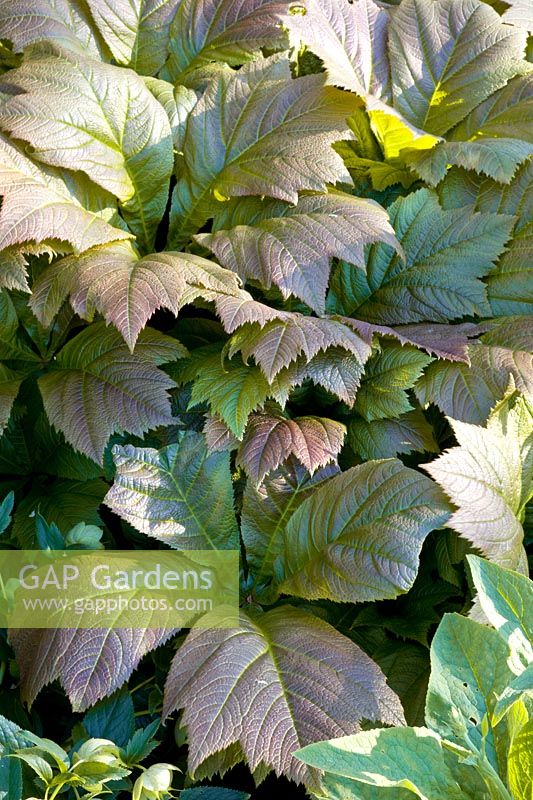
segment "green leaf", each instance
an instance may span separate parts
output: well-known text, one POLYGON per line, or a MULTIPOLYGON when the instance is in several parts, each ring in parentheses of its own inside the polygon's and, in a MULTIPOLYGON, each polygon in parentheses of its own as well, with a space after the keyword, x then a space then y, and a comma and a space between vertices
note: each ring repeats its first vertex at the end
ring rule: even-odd
POLYGON ((443 737, 472 751, 483 752, 497 773, 498 769, 495 740, 491 722, 493 709, 497 698, 503 691, 512 676, 507 665, 509 650, 502 638, 492 629, 457 614, 446 614, 443 619, 432 642, 431 653, 431 671, 426 704, 426 723, 443 737))
POLYGON ((233 496, 228 453, 208 453, 203 436, 193 431, 179 434, 178 442, 159 451, 149 448, 137 448, 130 445, 112 448, 117 470, 114 483, 104 501, 112 510, 144 533, 179 549, 238 549, 238 532, 233 506, 233 496))
POLYGON ((202 786, 183 790, 180 795, 180 800, 249 800, 250 796, 248 793, 225 788, 209 786, 202 786))
POLYGON ((340 313, 384 324, 397 324, 426 320, 441 322, 476 313, 489 313, 485 287, 479 279, 487 274, 501 253, 510 234, 513 222, 511 216, 473 213, 469 210, 442 210, 436 195, 427 189, 422 189, 404 198, 399 198, 389 208, 390 219, 405 253, 405 262, 386 244, 373 245, 368 254, 366 275, 343 262, 333 279, 328 307, 340 313))
MULTIPOLYGON (((438 735, 424 727, 414 728, 379 729, 309 745, 298 752, 296 756, 309 765, 333 774, 343 776, 368 785, 382 788, 389 787, 403 788, 422 800, 479 800, 479 796, 463 792, 447 762, 445 751, 438 735)), ((376 797, 388 795, 383 792, 376 797)), ((391 795, 395 798, 402 795, 391 795)))
POLYGON ((432 360, 429 356, 412 346, 388 342, 384 342, 378 352, 367 362, 360 387, 357 393, 354 410, 368 422, 385 418, 398 418, 413 409, 406 393, 415 383, 424 369, 432 360))
POLYGON ((184 81, 190 72, 213 61, 222 61, 237 66, 251 59, 264 46, 274 50, 286 44, 286 37, 281 25, 287 18, 287 4, 278 0, 247 0, 243 2, 236 0, 185 0, 180 3, 170 30, 170 53, 161 76, 174 84, 184 81))
POLYGON ((272 393, 272 388, 258 367, 244 364, 237 358, 224 361, 219 347, 213 353, 213 347, 195 350, 185 368, 188 376, 194 375, 191 397, 189 408, 208 401, 212 413, 221 418, 237 439, 242 439, 250 413, 261 406, 272 393))
POLYGON ((82 723, 89 736, 101 739, 108 739, 114 742, 120 747, 125 747, 135 730, 135 723, 133 701, 131 695, 125 688, 100 701, 87 712, 83 718, 82 723))
POLYGON ((482 609, 488 620, 506 641, 511 651, 518 654, 526 666, 533 662, 533 584, 527 577, 469 554, 467 558, 482 609))
POLYGON ((7 425, 10 417, 13 404, 18 394, 22 379, 17 373, 0 364, 0 435, 7 425))
POLYGON ((354 107, 354 99, 337 89, 324 86, 324 77, 316 74, 292 80, 288 59, 277 55, 243 67, 237 73, 230 71, 211 81, 206 91, 189 116, 184 143, 185 170, 173 194, 169 238, 171 246, 184 242, 215 214, 218 203, 232 196, 251 195, 266 195, 296 204, 299 190, 306 189, 324 191, 327 183, 348 177, 340 158, 331 147, 332 142, 351 137, 346 121, 354 107), (207 137, 211 144, 210 148, 198 148, 197 142, 207 137))
POLYGON ((185 349, 177 341, 147 328, 140 334, 135 352, 131 354, 118 332, 102 323, 95 323, 84 330, 66 344, 55 359, 53 370, 40 378, 38 382, 47 415, 52 425, 63 433, 68 443, 101 465, 105 448, 111 433, 127 431, 139 436, 151 428, 172 423, 170 400, 166 392, 176 384, 156 366, 183 357, 185 349))
POLYGON ((471 174, 464 171, 452 170, 441 186, 441 197, 445 206, 451 208, 473 205, 481 212, 497 212, 515 216, 516 223, 511 238, 499 260, 495 269, 491 270, 486 279, 489 302, 494 315, 530 314, 533 302, 533 229, 531 202, 533 194, 533 160, 518 171, 512 183, 508 186, 489 180, 475 179, 471 174))
POLYGON ((134 0, 128 3, 121 0, 86 0, 92 16, 103 38, 110 49, 117 63, 131 68, 142 74, 151 75, 157 72, 164 63, 169 39, 169 28, 180 0, 134 0))
POLYGON ((362 419, 351 420, 348 424, 348 432, 347 441, 350 447, 365 460, 387 458, 414 451, 419 452, 438 452, 439 450, 431 427, 419 409, 402 414, 398 419, 380 419, 369 422, 362 419))
POLYGON ((175 151, 182 152, 183 144, 188 116, 199 98, 194 90, 179 85, 175 86, 161 79, 146 77, 145 81, 146 85, 155 98, 164 108, 170 124, 175 151))
POLYGON ((524 507, 533 492, 533 454, 532 409, 524 398, 510 399, 495 409, 484 428, 479 426, 449 419, 459 446, 449 450, 424 468, 442 487, 453 503, 458 507, 449 520, 449 525, 467 539, 489 559, 505 567, 522 571, 526 570, 521 519, 524 507))
POLYGON ((84 481, 77 481, 65 479, 51 481, 34 477, 29 493, 18 504, 14 515, 13 534, 22 548, 33 549, 36 545, 35 516, 38 511, 48 524, 55 522, 60 530, 68 530, 79 522, 87 522, 88 524, 101 525, 101 521, 97 510, 106 492, 106 484, 100 479, 84 481))
POLYGON ((35 157, 48 164, 83 171, 94 181, 120 199, 125 219, 144 247, 150 248, 167 202, 169 181, 173 163, 171 130, 166 113, 146 87, 142 79, 134 73, 59 49, 42 48, 32 51, 31 57, 10 74, 10 84, 19 90, 0 109, 0 123, 14 136, 30 143, 35 157))
POLYGON ((0 504, 0 534, 4 532, 11 523, 11 513, 13 509, 14 501, 14 492, 10 491, 6 496, 0 504))
POLYGON ((424 406, 434 402, 445 414, 455 419, 480 425, 488 419, 491 411, 506 392, 511 375, 517 389, 527 396, 533 398, 533 337, 530 317, 517 317, 500 320, 478 342, 469 346, 470 365, 438 361, 433 362, 416 383, 415 392, 420 403, 424 406))
POLYGON ((478 0, 440 0, 436 3, 428 3, 423 0, 407 0, 391 18, 389 48, 395 107, 413 124, 434 134, 444 135, 481 103, 524 68, 525 33, 504 24, 496 11, 478 0))
POLYGON ((306 498, 312 495, 316 488, 339 472, 339 467, 332 463, 318 470, 312 476, 294 457, 288 459, 281 467, 267 475, 259 486, 255 486, 252 481, 248 481, 244 492, 241 521, 241 533, 246 549, 246 559, 256 585, 267 583, 271 578, 275 561, 282 551, 285 525, 290 517, 306 498))
POLYGON ((362 718, 378 720, 391 724, 402 724, 403 714, 398 698, 387 686, 382 672, 362 650, 328 624, 303 611, 287 605, 252 617, 242 612, 239 627, 228 629, 193 630, 175 655, 166 683, 163 716, 184 707, 182 721, 187 729, 189 742, 189 770, 193 776, 196 768, 213 753, 239 741, 253 771, 262 763, 298 782, 305 781, 308 786, 317 788, 317 777, 293 758, 293 751, 311 741, 339 732, 347 733, 357 731, 362 718), (239 720, 238 726, 232 723, 236 713, 239 720), (202 659, 197 658, 198 648, 202 654, 202 659))
POLYGON ((409 725, 423 725, 425 701, 430 670, 429 654, 427 648, 412 642, 401 643, 395 640, 389 642, 372 652, 372 656, 386 675, 388 684, 399 696, 405 712, 406 720, 409 725))
POLYGON ((279 558, 278 575, 281 592, 311 599, 327 598, 343 602, 354 602, 392 598, 407 591, 415 580, 422 543, 430 531, 443 525, 449 517, 450 507, 437 486, 396 459, 369 462, 349 469, 327 482, 302 503, 287 523, 283 555, 279 558))
POLYGON ((523 726, 519 732, 513 739, 508 755, 508 762, 507 769, 508 783, 513 795, 516 800, 531 797, 533 793, 533 719, 523 726))

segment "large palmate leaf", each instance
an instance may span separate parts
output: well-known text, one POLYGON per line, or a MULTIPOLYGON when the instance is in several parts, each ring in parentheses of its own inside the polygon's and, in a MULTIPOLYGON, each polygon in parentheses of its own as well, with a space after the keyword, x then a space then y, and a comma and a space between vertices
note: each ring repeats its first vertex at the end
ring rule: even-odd
POLYGON ((286 42, 281 24, 288 16, 287 3, 279 0, 205 0, 183 0, 179 5, 170 30, 170 54, 161 76, 174 83, 182 81, 190 71, 209 62, 217 60, 239 65, 250 59, 264 45, 273 49, 286 42))
POLYGON ((500 184, 494 181, 477 179, 465 171, 452 171, 442 186, 441 193, 443 203, 448 207, 459 207, 469 204, 475 205, 476 209, 485 212, 495 212, 515 215, 516 221, 512 238, 498 262, 496 269, 492 270, 486 278, 489 302, 493 313, 497 315, 520 314, 530 314, 533 301, 533 270, 531 266, 533 259, 533 161, 519 170, 510 187, 500 184))
POLYGON ((351 3, 346 0, 304 0, 302 7, 305 13, 291 15, 285 23, 290 30, 301 38, 324 62, 331 83, 361 94, 368 92, 387 99, 390 93, 390 71, 387 54, 387 42, 389 15, 386 9, 379 6, 371 0, 357 0, 351 3))
POLYGON ((303 502, 287 523, 284 547, 277 570, 281 592, 313 599, 324 597, 343 602, 353 602, 392 598, 408 590, 416 577, 419 556, 423 541, 430 531, 443 525, 450 515, 450 506, 439 487, 396 459, 371 462, 352 468, 333 478, 303 502))
POLYGON ((31 705, 42 688, 58 678, 71 701, 74 711, 84 710, 102 698, 112 693, 128 679, 143 656, 164 642, 173 632, 157 629, 109 629, 97 628, 80 630, 70 629, 53 630, 43 629, 19 629, 10 631, 10 641, 14 648, 21 673, 23 699, 31 705))
POLYGON ((291 79, 289 62, 284 56, 275 56, 247 65, 237 72, 224 73, 212 81, 189 117, 184 143, 185 170, 174 191, 171 218, 170 240, 172 244, 186 240, 191 233, 195 233, 214 212, 218 203, 228 197, 246 195, 265 195, 297 203, 299 190, 308 189, 324 191, 326 184, 348 176, 340 158, 331 147, 332 142, 352 137, 345 120, 354 108, 354 99, 336 89, 324 86, 324 76, 312 75, 297 79, 291 79), (203 139, 209 139, 210 148, 198 148, 197 143, 203 139))
POLYGON ((389 245, 381 244, 372 246, 368 258, 366 275, 343 261, 334 276, 328 304, 330 309, 377 323, 396 324, 426 320, 442 322, 473 313, 489 313, 485 287, 479 279, 488 273, 502 251, 511 231, 513 219, 506 215, 468 213, 463 209, 442 211, 435 194, 425 188, 405 198, 399 198, 389 209, 391 220, 405 253, 405 263, 389 245))
POLYGON ((503 23, 499 15, 486 4, 477 0, 438 0, 432 3, 421 0, 406 0, 391 17, 390 30, 390 57, 394 102, 395 107, 412 123, 425 130, 438 135, 444 135, 490 95, 502 86, 524 67, 525 33, 503 23))
POLYGON ((358 730, 361 718, 378 719, 390 724, 402 724, 403 714, 399 700, 387 685, 379 667, 353 643, 324 622, 298 609, 286 605, 254 617, 242 613, 239 627, 231 630, 216 629, 192 631, 176 655, 167 678, 163 715, 167 715, 176 708, 185 708, 182 719, 187 729, 190 746, 189 767, 192 773, 209 756, 235 743, 239 743, 253 771, 262 763, 296 780, 316 786, 318 780, 291 756, 297 748, 333 733, 346 733, 358 730))
POLYGON ((334 420, 311 416, 288 419, 279 414, 266 412, 254 414, 249 421, 238 455, 238 462, 245 470, 255 485, 260 484, 266 475, 277 468, 292 455, 312 474, 319 468, 336 459, 342 447, 346 431, 345 426, 334 420))
POLYGON ((176 384, 156 366, 183 356, 187 352, 179 342, 147 328, 140 334, 135 353, 131 354, 118 332, 102 323, 96 323, 83 331, 68 342, 58 355, 51 370, 39 380, 39 386, 48 418, 74 448, 100 463, 109 437, 113 432, 126 431, 140 435, 150 428, 171 424, 170 400, 166 392, 176 384))
POLYGON ((209 453, 202 435, 192 431, 180 434, 178 442, 158 451, 151 448, 137 448, 130 445, 114 447, 113 453, 117 470, 114 483, 104 500, 110 508, 141 531, 178 549, 238 549, 238 535, 234 509, 228 453, 209 453))
POLYGON ((60 49, 39 49, 9 76, 11 91, 18 90, 0 108, 0 126, 32 145, 34 156, 45 163, 83 171, 94 181, 120 198, 126 220, 143 245, 150 248, 157 225, 165 209, 168 192, 168 182, 173 164, 171 131, 166 113, 146 87, 142 79, 133 73, 60 49))
POLYGON ((277 285, 285 299, 291 295, 297 296, 318 314, 324 313, 325 296, 329 280, 330 258, 336 256, 364 268, 364 245, 382 240, 397 249, 397 244, 385 210, 375 202, 336 192, 325 195, 302 196, 295 208, 275 200, 259 206, 252 225, 238 225, 228 230, 220 230, 213 234, 200 234, 195 238, 214 253, 221 264, 237 273, 244 280, 249 278, 257 280, 266 288, 277 285))
POLYGON ((314 492, 317 486, 328 480, 340 471, 338 465, 333 462, 315 472, 313 476, 294 457, 287 459, 282 466, 266 475, 259 487, 251 481, 247 482, 243 498, 241 525, 241 532, 246 549, 247 564, 252 571, 255 584, 259 586, 270 581, 275 560, 282 553, 285 526, 289 518, 303 501, 314 492))
POLYGON ((91 319, 97 310, 119 330, 132 351, 139 334, 155 311, 163 307, 177 315, 181 307, 200 296, 207 300, 213 300, 226 293, 233 296, 239 292, 239 279, 231 272, 206 259, 187 253, 156 253, 140 258, 130 243, 122 243, 115 246, 94 249, 80 257, 69 257, 57 262, 42 273, 34 288, 30 304, 40 321, 47 326, 51 323, 65 297, 69 294, 73 309, 83 317, 91 319))
POLYGON ((434 362, 417 382, 415 392, 421 404, 435 403, 445 414, 455 419, 480 425, 484 424, 491 411, 506 392, 511 375, 517 390, 533 399, 533 331, 530 317, 517 317, 503 321, 481 337, 480 342, 469 346, 470 366, 456 363, 434 362))
POLYGON ((424 353, 411 346, 385 341, 379 351, 367 362, 360 388, 357 394, 354 409, 366 420, 370 422, 377 419, 399 417, 412 409, 406 391, 411 388, 432 359, 424 353))
POLYGON ((101 44, 94 32, 91 19, 83 3, 70 0, 9 0, 0 4, 0 36, 11 41, 16 52, 22 51, 26 46, 37 42, 48 41, 74 51, 96 57, 101 55, 101 44))
POLYGON ((122 0, 86 0, 93 18, 103 38, 110 49, 117 63, 130 66, 141 74, 152 75, 163 65, 166 57, 170 26, 180 0, 135 0, 126 2, 122 0))
MULTIPOLYGON (((84 207, 59 174, 41 169, 19 148, 0 135, 0 190, 2 197, 0 213, 0 250, 17 245, 26 245, 31 252, 31 243, 39 244, 50 240, 67 244, 77 253, 96 245, 128 238, 128 234, 114 227, 98 214, 84 207)), ((88 192, 94 195, 96 190, 88 187, 88 192)), ((11 257, 20 258, 15 251, 11 257)), ((4 252, 3 259, 10 256, 4 252)), ((4 275, 5 264, 1 264, 4 275)), ((21 270, 24 274, 24 263, 21 270)))
POLYGON ((442 487, 458 509, 450 518, 449 524, 491 560, 503 566, 521 571, 526 569, 525 555, 522 543, 523 537, 522 518, 523 510, 533 491, 533 443, 532 408, 524 398, 505 401, 493 412, 485 427, 469 424, 455 420, 450 421, 459 446, 447 451, 436 460, 423 467, 442 487))

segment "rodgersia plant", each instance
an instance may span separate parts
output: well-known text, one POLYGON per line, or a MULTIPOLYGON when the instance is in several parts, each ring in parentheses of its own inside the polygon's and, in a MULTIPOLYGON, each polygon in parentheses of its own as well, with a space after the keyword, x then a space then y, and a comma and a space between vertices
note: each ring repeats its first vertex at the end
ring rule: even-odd
MULTIPOLYGON (((318 791, 321 775, 292 754, 312 742, 358 733, 364 719, 391 726, 417 721, 427 681, 428 641, 444 609, 461 610, 469 597, 461 560, 470 546, 500 565, 524 572, 527 564, 523 526, 531 493, 532 300, 533 76, 527 53, 529 15, 516 0, 502 13, 481 0, 352 0, 1 0, 0 5, 0 192, 0 489, 16 494, 0 510, 4 542, 15 547, 35 547, 34 514, 66 534, 78 523, 103 527, 106 546, 241 549, 243 607, 238 629, 195 631, 180 640, 164 686, 163 718, 178 712, 189 743, 189 774, 201 780, 245 760, 258 782, 273 770, 318 791)), ((76 710, 85 710, 126 683, 142 657, 171 638, 169 630, 11 631, 24 700, 31 704, 45 685, 58 679, 76 710)))

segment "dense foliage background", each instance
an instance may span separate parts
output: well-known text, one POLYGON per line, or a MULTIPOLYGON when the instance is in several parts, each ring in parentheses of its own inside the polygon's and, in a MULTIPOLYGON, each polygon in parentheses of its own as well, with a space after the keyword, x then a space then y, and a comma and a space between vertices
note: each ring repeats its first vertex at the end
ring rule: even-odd
MULTIPOLYGON (((182 793, 184 800, 266 797, 292 780, 293 797, 321 791, 317 763, 293 755, 306 745, 382 725, 423 725, 432 636, 445 612, 481 614, 465 559, 470 551, 517 573, 527 573, 531 536, 533 348, 533 70, 528 43, 533 21, 529 0, 402 0, 398 3, 348 0, 0 0, 0 413, 0 525, 3 547, 214 548, 241 550, 242 613, 239 629, 184 632, 149 630, 12 631, 0 638, 0 753, 27 746, 26 759, 0 758, 0 789, 10 797, 98 797, 105 785, 117 796, 131 796, 131 767, 169 762, 142 773, 134 791, 135 800, 165 797, 168 788, 208 781, 242 793, 182 793), (72 778, 71 747, 93 777, 72 778)), ((331 797, 357 797, 341 782, 329 787, 331 797)), ((483 719, 474 718, 475 737, 485 735, 483 719)), ((413 796, 404 786, 386 797, 413 796)))

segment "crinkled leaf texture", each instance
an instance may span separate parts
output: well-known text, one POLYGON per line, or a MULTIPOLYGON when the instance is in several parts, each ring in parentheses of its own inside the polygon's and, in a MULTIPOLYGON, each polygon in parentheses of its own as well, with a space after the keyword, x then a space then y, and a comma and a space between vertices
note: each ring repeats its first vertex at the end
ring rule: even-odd
POLYGON ((114 483, 104 500, 113 511, 141 531, 178 549, 238 549, 238 532, 233 506, 232 486, 228 453, 209 453, 204 438, 201 434, 190 431, 179 435, 178 442, 158 451, 152 448, 137 448, 131 445, 113 447, 113 452, 117 470, 114 483))
POLYGON ((239 280, 233 273, 208 260, 192 254, 168 252, 156 253, 140 258, 130 243, 121 243, 109 247, 93 249, 85 255, 60 260, 43 272, 35 286, 30 305, 42 323, 49 325, 66 296, 70 295, 72 307, 82 317, 91 320, 96 310, 102 313, 108 323, 112 323, 122 335, 132 351, 140 333, 154 312, 160 308, 165 308, 177 315, 182 307, 200 297, 206 300, 215 300, 225 294, 233 296, 239 292, 239 280))
POLYGON ((346 431, 345 426, 334 420, 310 416, 288 419, 279 414, 265 412, 253 415, 248 424, 245 435, 239 449, 237 462, 243 467, 255 485, 260 484, 266 475, 277 468, 292 455, 312 474, 320 467, 335 461, 342 447, 346 431))
POLYGON ((252 617, 242 612, 239 627, 234 629, 193 630, 175 656, 166 683, 163 715, 167 715, 177 708, 184 708, 182 720, 187 728, 189 741, 189 768, 193 774, 206 758, 238 742, 254 771, 261 763, 311 787, 319 785, 317 778, 291 756, 297 748, 332 734, 354 732, 363 718, 377 720, 390 724, 403 724, 403 711, 398 698, 387 685, 379 667, 352 642, 322 620, 289 605, 252 617))
POLYGON ((368 256, 366 274, 343 261, 334 277, 328 305, 329 309, 377 323, 391 325, 429 320, 442 323, 465 315, 490 313, 485 287, 480 279, 488 273, 501 253, 512 229, 513 219, 509 215, 477 214, 464 210, 442 210, 436 195, 427 189, 422 189, 404 198, 399 198, 389 209, 392 224, 405 253, 405 262, 388 244, 378 244, 372 247, 368 256))
POLYGON ((140 435, 152 428, 173 423, 167 391, 176 384, 157 366, 184 356, 187 352, 178 341, 148 328, 140 334, 135 354, 131 353, 116 330, 106 327, 104 323, 95 323, 67 343, 57 356, 53 369, 39 379, 39 386, 48 418, 74 448, 100 463, 111 433, 127 431, 140 435))
POLYGON ((439 487, 396 459, 369 462, 346 470, 315 490, 299 507, 287 522, 283 551, 276 565, 276 576, 282 592, 310 599, 327 598, 342 602, 357 602, 395 597, 411 588, 417 573, 419 556, 423 541, 429 532, 444 525, 450 516, 450 506, 439 487))
POLYGON ((32 51, 19 68, 9 73, 9 89, 16 92, 0 106, 0 127, 32 145, 34 157, 47 164, 84 172, 99 185, 119 198, 127 222, 142 244, 149 247, 153 242, 157 225, 165 210, 169 181, 173 163, 171 130, 165 111, 134 72, 119 69, 60 48, 42 47, 32 51))
POLYGON ((297 296, 319 315, 325 312, 325 297, 329 281, 330 259, 334 255, 364 269, 364 245, 380 240, 399 250, 385 210, 375 202, 336 192, 325 195, 303 195, 295 207, 273 201, 258 207, 258 211, 251 225, 238 225, 228 230, 220 230, 212 234, 201 234, 194 237, 203 245, 209 248, 223 265, 237 273, 243 279, 256 279, 266 288, 277 285, 285 299, 291 295, 297 296))
POLYGON ((312 75, 292 80, 289 61, 285 57, 277 55, 245 65, 237 72, 224 73, 213 79, 189 117, 184 142, 184 172, 174 191, 170 231, 170 244, 184 242, 213 216, 219 203, 230 196, 266 195, 293 203, 298 202, 298 190, 324 191, 326 183, 349 178, 341 159, 330 146, 333 142, 352 137, 346 121, 356 103, 350 95, 324 85, 323 75, 312 75), (199 148, 197 142, 208 139, 210 148, 199 148))
POLYGON ((458 507, 449 520, 449 525, 471 542, 485 556, 503 566, 523 572, 527 572, 527 561, 523 545, 523 530, 521 522, 524 508, 533 493, 533 432, 531 404, 523 397, 506 399, 494 410, 484 427, 449 419, 459 446, 449 450, 424 468, 442 487, 453 503, 458 507))
POLYGON ((60 681, 71 701, 74 711, 84 710, 122 685, 130 676, 144 655, 164 642, 172 634, 173 630, 147 629, 98 629, 70 629, 53 630, 43 629, 22 629, 10 631, 10 641, 14 648, 21 671, 22 692, 24 700, 31 705, 43 687, 55 680, 60 681))

